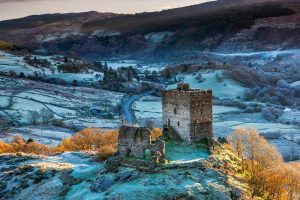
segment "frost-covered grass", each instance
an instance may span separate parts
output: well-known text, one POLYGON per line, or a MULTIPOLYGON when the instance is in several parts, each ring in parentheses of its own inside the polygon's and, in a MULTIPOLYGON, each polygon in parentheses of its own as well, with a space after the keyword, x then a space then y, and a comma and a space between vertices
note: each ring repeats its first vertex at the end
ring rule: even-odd
MULTIPOLYGON (((135 110, 135 116, 138 118, 161 118, 162 116, 162 107, 161 98, 149 95, 144 97, 139 100, 134 102, 133 107, 134 112, 135 110)), ((218 115, 233 112, 239 112, 242 110, 235 107, 224 106, 214 105, 213 108, 213 113, 214 115, 218 115)))
POLYGON ((197 144, 190 145, 186 145, 175 142, 171 140, 166 142, 166 159, 172 163, 192 162, 196 160, 203 159, 207 158, 210 154, 208 150, 200 146, 201 145, 197 146, 197 144))
MULTIPOLYGON (((112 129, 118 128, 120 124, 119 115, 116 113, 113 119, 107 119, 99 115, 92 116, 89 111, 97 106, 100 110, 102 105, 108 106, 117 110, 117 106, 120 104, 123 97, 122 93, 113 92, 85 87, 67 87, 39 82, 1 77, 0 78, 1 87, 0 98, 0 115, 10 121, 15 121, 18 125, 25 126, 24 128, 8 130, 8 138, 10 138, 17 134, 26 139, 32 138, 41 143, 55 146, 57 144, 62 140, 70 136, 73 132, 69 133, 58 129, 55 130, 47 129, 47 122, 42 122, 42 112, 48 111, 53 114, 54 118, 60 121, 57 126, 63 125, 70 129, 79 130, 89 127, 112 129), (25 128, 32 125, 32 111, 38 112, 37 124, 46 128, 37 127, 25 128), (12 106, 7 107, 10 101, 12 106), (12 97, 12 101, 8 100, 12 97)), ((4 135, 0 135, 0 137, 7 137, 4 135)))
POLYGON ((232 112, 240 112, 241 110, 241 109, 234 107, 224 106, 214 105, 213 108, 213 113, 214 115, 218 115, 232 112))
MULTIPOLYGON (((71 83, 75 80, 79 82, 95 82, 103 79, 101 78, 97 79, 96 76, 96 73, 65 73, 59 73, 55 74, 52 74, 47 77, 52 78, 56 78, 64 80, 69 83, 71 83)), ((100 74, 101 77, 103 77, 103 73, 98 73, 97 74, 100 74)))
POLYGON ((85 128, 89 127, 92 128, 102 128, 111 129, 118 128, 120 125, 120 120, 119 118, 113 119, 103 119, 94 117, 84 118, 80 118, 79 116, 79 118, 67 120, 64 121, 65 124, 71 127, 74 127, 79 130, 85 128))
MULTIPOLYGON (((237 82, 231 79, 224 79, 220 82, 217 78, 218 74, 222 74, 222 71, 217 70, 219 71, 207 72, 201 72, 203 77, 206 81, 199 83, 196 79, 196 75, 187 74, 185 75, 179 75, 176 77, 180 80, 182 79, 183 82, 189 83, 191 88, 196 89, 210 89, 213 91, 213 95, 221 99, 229 98, 232 99, 237 99, 238 97, 242 97, 244 92, 246 88, 237 82)), ((169 85, 167 89, 173 89, 177 88, 177 84, 169 85)))
POLYGON ((286 122, 300 122, 300 111, 298 110, 286 109, 282 115, 280 116, 279 121, 286 122))
POLYGON ((166 67, 167 64, 165 63, 144 63, 140 61, 136 60, 110 60, 112 61, 107 61, 108 68, 109 67, 116 69, 123 67, 132 67, 137 69, 143 72, 146 70, 147 70, 150 72, 154 71, 158 71, 158 72, 162 70, 166 67))
POLYGON ((72 83, 74 79, 75 80, 79 82, 96 82, 103 79, 103 73, 95 72, 91 70, 90 69, 88 73, 60 73, 57 71, 57 67, 58 63, 62 63, 56 61, 57 56, 45 56, 33 55, 38 59, 44 59, 50 62, 51 64, 50 68, 40 68, 31 66, 27 64, 23 58, 24 58, 24 56, 18 55, 14 55, 6 52, 0 51, 0 72, 5 72, 7 73, 11 71, 15 72, 18 76, 22 71, 26 76, 30 75, 33 76, 35 72, 36 73, 40 75, 46 76, 48 78, 56 78, 64 80, 69 83, 72 83), (98 74, 101 76, 98 78, 96 78, 96 74, 98 74))
POLYGON ((290 84, 291 87, 300 87, 300 81, 296 81, 296 82, 290 84))
POLYGON ((0 51, 0 71, 2 72, 6 72, 13 71, 19 74, 22 72, 26 75, 31 75, 35 72, 33 71, 41 71, 25 63, 23 59, 23 56, 19 56, 0 51))
POLYGON ((111 67, 113 69, 117 69, 123 67, 131 67, 129 66, 136 68, 139 63, 139 61, 133 60, 114 60, 110 61, 107 61, 108 68, 109 67, 111 67))
POLYGON ((0 108, 3 108, 8 106, 9 104, 9 99, 11 98, 7 97, 0 97, 0 108))
POLYGON ((255 123, 239 121, 233 121, 227 120, 229 121, 215 121, 214 124, 214 128, 219 131, 215 131, 216 134, 222 136, 226 136, 230 133, 235 129, 239 127, 250 128, 258 130, 261 133, 270 133, 279 132, 283 134, 298 131, 300 130, 295 126, 276 123, 267 122, 263 123, 255 123))
POLYGON ((0 137, 0 141, 10 142, 14 139, 12 138, 17 135, 26 140, 30 139, 30 138, 39 143, 51 146, 56 146, 64 139, 71 137, 71 136, 76 133, 74 131, 69 129, 50 126, 24 126, 26 127, 13 128, 6 132, 5 137, 0 137))
POLYGON ((135 101, 133 105, 133 109, 135 112, 135 116, 138 118, 157 118, 157 117, 161 118, 162 116, 162 107, 161 103, 160 98, 156 98, 153 96, 147 96, 142 98, 138 101, 135 101))

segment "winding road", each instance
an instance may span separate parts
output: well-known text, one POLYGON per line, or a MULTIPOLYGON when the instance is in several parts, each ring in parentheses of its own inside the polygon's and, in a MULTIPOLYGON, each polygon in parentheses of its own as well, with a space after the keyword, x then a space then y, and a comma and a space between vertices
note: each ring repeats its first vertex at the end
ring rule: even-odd
POLYGON ((144 93, 131 96, 127 96, 123 98, 122 103, 121 110, 124 121, 129 125, 132 125, 136 123, 135 117, 133 112, 132 109, 133 102, 138 100, 144 96, 150 95, 151 94, 155 92, 153 89, 153 91, 149 91, 144 93))

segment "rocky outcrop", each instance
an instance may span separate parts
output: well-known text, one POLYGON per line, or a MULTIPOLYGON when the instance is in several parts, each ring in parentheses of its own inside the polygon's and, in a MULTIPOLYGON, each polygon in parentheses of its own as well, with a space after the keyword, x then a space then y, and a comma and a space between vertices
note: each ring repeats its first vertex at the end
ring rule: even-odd
POLYGON ((97 163, 91 162, 92 156, 82 153, 77 153, 73 152, 60 155, 46 157, 24 154, 4 154, 0 155, 0 199, 88 199, 92 197, 96 199, 129 199, 140 200, 155 199, 159 200, 168 199, 212 199, 216 200, 245 199, 249 196, 249 190, 246 183, 241 179, 234 176, 235 174, 239 174, 238 168, 240 161, 232 152, 224 147, 214 147, 215 154, 206 159, 196 161, 168 164, 160 164, 152 165, 142 160, 137 160, 125 158, 117 155, 110 158, 104 163, 97 163))
POLYGON ((112 186, 113 184, 114 186, 115 181, 107 175, 101 175, 101 176, 97 178, 97 179, 91 187, 91 191, 94 192, 102 192, 106 190, 112 186))

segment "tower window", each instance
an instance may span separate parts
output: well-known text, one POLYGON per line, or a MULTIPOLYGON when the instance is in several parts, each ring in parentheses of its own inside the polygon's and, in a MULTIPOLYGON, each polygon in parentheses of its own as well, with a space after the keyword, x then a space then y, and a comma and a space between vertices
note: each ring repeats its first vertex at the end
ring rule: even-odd
POLYGON ((177 109, 175 107, 174 109, 174 113, 176 116, 177 112, 177 109))
POLYGON ((177 124, 179 128, 180 125, 180 122, 178 120, 177 124))

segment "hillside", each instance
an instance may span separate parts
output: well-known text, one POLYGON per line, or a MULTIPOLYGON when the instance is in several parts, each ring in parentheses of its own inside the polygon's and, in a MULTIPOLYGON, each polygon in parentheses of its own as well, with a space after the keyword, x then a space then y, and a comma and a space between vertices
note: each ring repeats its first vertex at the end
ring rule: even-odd
POLYGON ((60 155, 52 156, 40 156, 28 154, 0 154, 0 178, 6 181, 0 183, 0 193, 2 198, 17 199, 27 198, 34 199, 38 196, 43 199, 134 199, 211 199, 218 200, 247 198, 250 194, 250 190, 247 184, 242 179, 237 177, 240 161, 236 156, 229 151, 220 149, 218 153, 205 160, 192 161, 187 163, 170 164, 156 167, 151 173, 131 167, 115 166, 120 169, 116 172, 110 172, 107 167, 109 161, 98 163, 94 161, 95 156, 95 152, 68 152, 60 155), (222 167, 226 164, 226 170, 222 167))
POLYGON ((31 16, 25 18, 0 22, 0 39, 27 46, 33 49, 45 48, 51 53, 68 53, 88 57, 110 57, 120 55, 130 55, 137 53, 158 56, 160 57, 173 51, 208 50, 216 51, 259 50, 286 48, 296 48, 299 43, 295 33, 299 31, 299 2, 291 0, 287 1, 277 0, 266 1, 262 0, 252 1, 222 0, 191 6, 157 12, 129 15, 117 15, 109 13, 101 13, 93 12, 73 14, 62 14, 31 16), (285 25, 278 27, 273 26, 274 21, 278 21, 285 25), (270 37, 270 33, 275 35, 270 37), (252 43, 248 44, 250 39, 252 43))

